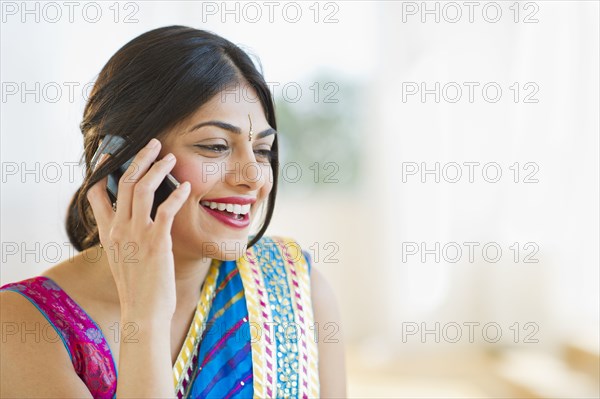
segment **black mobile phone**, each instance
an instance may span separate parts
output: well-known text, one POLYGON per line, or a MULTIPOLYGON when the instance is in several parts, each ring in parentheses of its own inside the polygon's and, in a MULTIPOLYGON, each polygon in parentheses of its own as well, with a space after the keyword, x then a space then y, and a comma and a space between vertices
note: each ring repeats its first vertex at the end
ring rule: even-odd
MULTIPOLYGON (((161 183, 155 192, 153 204, 150 217, 154 220, 158 206, 167 199, 170 194, 181 184, 169 173, 161 183)), ((115 136, 108 134, 104 136, 101 144, 91 160, 91 164, 95 169, 97 161, 102 154, 115 154, 125 143, 125 139, 119 136, 115 136)), ((116 202, 117 198, 119 180, 133 161, 133 157, 123 164, 116 170, 108 175, 107 187, 107 191, 112 202, 116 202)))

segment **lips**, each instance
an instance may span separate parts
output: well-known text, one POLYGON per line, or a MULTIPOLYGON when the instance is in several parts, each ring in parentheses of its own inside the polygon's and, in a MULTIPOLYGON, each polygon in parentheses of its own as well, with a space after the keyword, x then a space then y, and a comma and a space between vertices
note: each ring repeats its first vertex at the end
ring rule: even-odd
POLYGON ((249 204, 244 205, 228 203, 220 203, 212 201, 201 201, 201 205, 208 207, 211 209, 226 212, 232 213, 238 215, 245 215, 250 211, 251 205, 249 204))
POLYGON ((252 198, 236 197, 223 198, 202 200, 200 203, 201 207, 210 215, 225 225, 236 228, 246 228, 250 223, 250 212, 251 204, 255 202, 256 200, 252 198))

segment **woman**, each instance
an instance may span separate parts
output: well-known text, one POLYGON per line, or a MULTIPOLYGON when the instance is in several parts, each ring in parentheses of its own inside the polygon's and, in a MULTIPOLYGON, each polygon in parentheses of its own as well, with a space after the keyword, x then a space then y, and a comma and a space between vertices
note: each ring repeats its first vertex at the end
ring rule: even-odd
POLYGON ((81 128, 84 138, 86 176, 69 207, 66 226, 70 241, 81 253, 33 278, 4 286, 1 293, 2 325, 22 329, 21 333, 3 334, 1 396, 6 397, 154 397, 345 397, 344 357, 340 331, 326 341, 320 333, 333 322, 339 328, 339 318, 331 288, 311 265, 309 256, 291 239, 263 236, 273 212, 277 188, 278 152, 273 100, 264 79, 247 55, 234 44, 212 33, 181 26, 171 26, 150 31, 130 41, 114 55, 100 73, 87 104, 81 128), (181 183, 152 214, 154 191, 169 173, 181 183), (133 161, 118 183, 117 200, 112 204, 107 192, 107 176, 133 157, 133 161), (125 145, 92 164, 92 159, 107 134, 123 138, 125 145), (248 234, 262 206, 267 213, 257 235, 248 234), (26 333, 37 327, 41 340, 26 333))

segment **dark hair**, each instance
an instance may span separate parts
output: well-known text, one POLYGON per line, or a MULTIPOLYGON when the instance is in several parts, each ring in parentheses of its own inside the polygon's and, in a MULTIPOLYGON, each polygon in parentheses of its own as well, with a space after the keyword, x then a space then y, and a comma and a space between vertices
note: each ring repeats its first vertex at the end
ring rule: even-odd
MULTIPOLYGON (((131 158, 153 138, 162 136, 167 130, 191 115, 201 106, 223 90, 234 85, 246 83, 255 89, 269 125, 277 130, 273 101, 268 85, 248 55, 236 45, 214 33, 183 26, 168 26, 149 31, 128 42, 113 55, 101 71, 90 94, 80 127, 84 140, 85 177, 81 187, 75 193, 70 203, 66 219, 66 229, 70 242, 79 251, 99 244, 99 235, 95 219, 87 197, 88 190, 97 182, 131 158), (102 138, 108 133, 123 137, 128 143, 93 172, 89 166, 102 138)), ((269 225, 275 205, 278 171, 278 145, 276 136, 272 148, 271 166, 273 174, 273 187, 269 195, 267 212, 261 228, 248 244, 248 248, 255 244, 263 235, 269 225)))

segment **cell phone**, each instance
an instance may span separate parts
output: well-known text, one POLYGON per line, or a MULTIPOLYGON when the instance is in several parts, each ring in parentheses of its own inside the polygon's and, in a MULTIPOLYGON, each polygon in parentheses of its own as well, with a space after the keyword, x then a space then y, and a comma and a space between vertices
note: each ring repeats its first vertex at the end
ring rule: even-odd
MULTIPOLYGON (((155 192, 154 199, 150 217, 154 220, 157 209, 160 204, 165 201, 168 197, 180 184, 169 172, 155 192)), ((114 154, 126 143, 124 138, 108 134, 104 136, 101 144, 91 160, 91 164, 95 169, 97 161, 102 154, 114 154)), ((132 162, 134 158, 132 157, 115 171, 110 173, 107 180, 107 191, 112 202, 115 203, 117 199, 118 185, 120 179, 132 162)))

